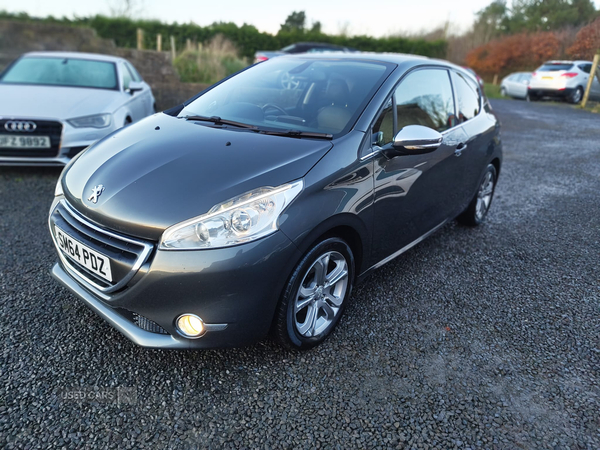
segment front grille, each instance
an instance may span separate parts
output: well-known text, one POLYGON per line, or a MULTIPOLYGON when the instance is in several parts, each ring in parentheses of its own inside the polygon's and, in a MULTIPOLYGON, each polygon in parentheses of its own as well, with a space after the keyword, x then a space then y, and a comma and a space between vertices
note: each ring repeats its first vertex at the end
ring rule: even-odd
POLYGON ((133 320, 136 325, 140 328, 146 331, 159 334, 170 334, 165 330, 159 325, 143 316, 133 312, 133 320))
POLYGON ((109 258, 113 277, 113 281, 109 282, 90 271, 69 256, 64 254, 57 245, 57 249, 62 260, 70 271, 87 284, 103 293, 115 292, 125 287, 141 267, 148 259, 154 244, 118 234, 94 225, 69 206, 67 202, 64 200, 59 202, 51 214, 49 219, 52 235, 56 242, 55 225, 78 241, 109 258))
POLYGON ((0 134, 4 134, 14 136, 49 136, 51 145, 50 148, 32 149, 22 148, 0 148, 0 156, 13 157, 54 157, 58 155, 60 147, 63 124, 56 121, 21 119, 14 119, 0 119, 0 134), (21 121, 32 122, 36 123, 36 128, 34 132, 18 131, 10 131, 5 128, 5 124, 10 121, 21 121))

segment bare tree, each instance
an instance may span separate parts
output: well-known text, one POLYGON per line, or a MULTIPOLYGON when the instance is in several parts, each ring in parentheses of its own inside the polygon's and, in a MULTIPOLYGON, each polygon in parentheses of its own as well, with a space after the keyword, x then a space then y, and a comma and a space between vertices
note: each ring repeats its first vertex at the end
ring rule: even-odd
POLYGON ((351 35, 351 25, 349 21, 338 21, 337 26, 338 30, 337 34, 340 36, 345 37, 350 37, 351 35))
POLYGON ((107 0, 110 13, 112 17, 123 17, 132 19, 138 17, 143 13, 144 7, 144 0, 107 0))

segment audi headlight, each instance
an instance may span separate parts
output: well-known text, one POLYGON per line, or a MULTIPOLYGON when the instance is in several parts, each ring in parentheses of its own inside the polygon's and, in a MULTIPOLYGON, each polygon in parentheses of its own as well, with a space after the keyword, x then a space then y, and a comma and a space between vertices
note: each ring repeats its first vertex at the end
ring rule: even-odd
POLYGON ((303 187, 302 180, 277 187, 265 187, 254 190, 215 206, 206 214, 196 217, 170 227, 163 234, 160 244, 160 249, 169 250, 217 248, 236 245, 252 241, 274 233, 278 227, 278 220, 282 212, 301 191, 303 187))
POLYGON ((74 127, 79 128, 103 128, 108 127, 111 123, 112 119, 110 114, 96 114, 98 115, 93 115, 70 119, 66 121, 74 127))

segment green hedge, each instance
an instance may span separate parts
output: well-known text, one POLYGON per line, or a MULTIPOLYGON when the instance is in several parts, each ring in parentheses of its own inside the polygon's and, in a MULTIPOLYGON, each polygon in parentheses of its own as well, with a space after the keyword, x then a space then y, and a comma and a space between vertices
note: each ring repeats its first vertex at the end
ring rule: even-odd
POLYGON ((429 41, 397 37, 374 38, 367 36, 345 37, 312 32, 280 32, 275 35, 261 32, 254 26, 245 24, 241 26, 231 23, 216 23, 204 27, 193 24, 168 24, 153 20, 133 20, 125 18, 113 18, 100 15, 74 19, 49 17, 45 18, 35 18, 23 13, 16 14, 0 11, 0 19, 55 23, 76 26, 86 26, 95 29, 100 37, 114 40, 118 47, 135 48, 137 44, 136 30, 140 28, 144 30, 145 48, 154 49, 156 44, 156 34, 163 34, 163 49, 168 50, 170 46, 169 37, 174 35, 178 51, 184 49, 186 40, 205 43, 218 34, 222 34, 236 45, 242 56, 252 58, 257 50, 277 50, 298 41, 317 41, 352 47, 362 51, 408 53, 434 57, 445 57, 447 44, 445 40, 429 41))

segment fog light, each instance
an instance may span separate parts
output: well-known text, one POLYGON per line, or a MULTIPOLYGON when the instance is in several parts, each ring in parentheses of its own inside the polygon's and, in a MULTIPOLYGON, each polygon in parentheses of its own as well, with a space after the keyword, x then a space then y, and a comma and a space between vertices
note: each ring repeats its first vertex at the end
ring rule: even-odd
POLYGON ((176 321, 176 326, 180 334, 181 334, 185 337, 192 338, 197 338, 203 335, 205 331, 204 323, 201 318, 193 314, 182 314, 176 321))

